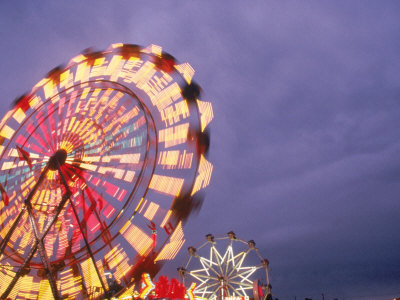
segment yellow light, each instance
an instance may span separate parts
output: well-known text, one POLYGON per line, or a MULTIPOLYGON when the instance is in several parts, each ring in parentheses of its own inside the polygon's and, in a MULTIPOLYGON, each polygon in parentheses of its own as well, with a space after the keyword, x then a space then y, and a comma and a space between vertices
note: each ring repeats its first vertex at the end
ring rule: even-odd
POLYGON ((24 120, 26 116, 22 109, 20 108, 18 108, 15 112, 13 116, 13 117, 19 124, 24 120))
POLYGON ((189 300, 195 300, 194 289, 195 291, 196 286, 196 282, 193 282, 190 287, 187 291, 186 295, 188 296, 189 300))
POLYGON ((50 79, 46 78, 44 78, 38 82, 34 87, 35 88, 37 88, 42 86, 50 79))
POLYGON ((8 126, 9 125, 4 125, 0 132, 0 136, 6 138, 10 139, 13 135, 15 131, 15 130, 8 126))
POLYGON ((151 201, 146 211, 143 215, 143 216, 149 220, 152 220, 157 212, 160 206, 157 204, 151 201))
MULTIPOLYGON (((80 166, 81 167, 84 169, 88 170, 95 171, 97 170, 97 166, 95 165, 83 163, 81 163, 80 166)), ((104 171, 103 175, 105 173, 104 171)))
POLYGON ((86 59, 86 57, 84 55, 80 54, 79 55, 71 59, 71 61, 74 61, 72 62, 78 63, 86 59))
POLYGON ((158 164, 163 166, 163 168, 170 169, 186 169, 191 168, 193 157, 193 153, 189 152, 188 154, 185 149, 182 153, 178 150, 174 150, 172 151, 161 151, 159 156, 158 163, 158 164))
POLYGON ((146 61, 143 65, 136 73, 128 73, 128 76, 129 74, 131 78, 127 78, 127 82, 132 82, 136 84, 138 88, 143 89, 143 88, 148 81, 156 72, 154 68, 154 64, 150 62, 146 61))
POLYGON ((158 55, 156 56, 161 56, 162 52, 162 47, 154 44, 152 44, 146 47, 147 48, 142 49, 142 52, 151 54, 152 53, 158 55))
POLYGON ((180 144, 185 143, 187 140, 188 133, 189 127, 189 123, 185 123, 183 124, 182 124, 167 128, 159 130, 159 143, 160 143, 164 142, 166 148, 174 146, 180 144))
POLYGON ((8 170, 13 168, 14 167, 14 163, 9 161, 10 162, 5 161, 7 162, 4 162, 1 168, 1 170, 8 170))
POLYGON ((76 74, 74 82, 76 83, 83 82, 81 83, 88 81, 89 79, 90 66, 85 62, 79 64, 76 71, 76 74))
POLYGON ((132 182, 135 176, 135 171, 128 171, 130 170, 126 171, 126 173, 123 179, 124 181, 128 182, 132 182))
POLYGON ((114 49, 119 48, 123 46, 123 43, 115 43, 110 46, 114 49))
POLYGON ((123 59, 122 61, 122 56, 118 55, 114 55, 111 59, 111 60, 107 67, 105 71, 105 75, 107 75, 111 76, 110 80, 114 80, 114 78, 117 79, 120 72, 122 68, 124 61, 123 59))
POLYGON ((73 78, 74 74, 69 71, 71 70, 66 70, 66 71, 60 74, 60 80, 59 87, 62 88, 66 89, 71 87, 73 83, 73 78))
POLYGON ((161 91, 154 94, 155 95, 149 94, 150 98, 153 105, 155 105, 160 112, 177 100, 181 98, 181 90, 178 84, 176 82, 161 91))
POLYGON ((181 222, 179 222, 174 232, 171 236, 169 242, 164 247, 157 257, 156 256, 155 262, 161 260, 170 260, 174 259, 179 251, 182 247, 185 242, 184 235, 181 222))
POLYGON ((189 84, 190 84, 195 72, 195 71, 192 66, 188 63, 182 63, 184 64, 176 65, 175 64, 175 68, 180 72, 187 82, 189 84))
POLYGON ((117 281, 121 281, 125 275, 131 268, 129 264, 129 259, 127 254, 126 253, 122 248, 120 244, 116 244, 118 245, 113 245, 113 248, 105 255, 105 259, 107 262, 110 269, 112 269, 116 268, 116 272, 113 273, 114 277, 117 281))
POLYGON ((163 110, 161 112, 161 117, 164 122, 165 122, 166 126, 170 126, 186 118, 190 115, 189 113, 189 109, 186 101, 183 100, 167 107, 163 110))
POLYGON ((120 231, 120 232, 125 239, 132 247, 138 254, 143 256, 147 255, 151 248, 151 246, 153 242, 151 238, 143 231, 139 228, 134 225, 129 221, 125 224, 125 225, 120 231))
POLYGON ((51 299, 53 298, 51 288, 48 280, 46 279, 42 279, 44 280, 41 280, 39 288, 38 299, 51 299))
POLYGON ((210 181, 213 168, 213 165, 209 162, 207 161, 203 155, 201 155, 198 171, 199 174, 196 178, 191 195, 195 194, 199 190, 208 186, 210 181))
POLYGON ((97 275, 97 273, 95 267, 91 258, 88 258, 88 259, 84 261, 80 264, 81 266, 84 281, 86 286, 95 287, 102 290, 102 286, 100 280, 97 275))
POLYGON ((154 290, 155 286, 153 282, 152 282, 149 274, 143 272, 141 280, 142 284, 142 290, 139 296, 140 299, 145 299, 152 290, 154 290))
POLYGON ((197 100, 198 105, 200 114, 201 114, 201 131, 203 131, 212 120, 214 116, 212 106, 210 102, 203 101, 197 100))
POLYGON ((68 130, 69 131, 71 131, 73 125, 76 119, 75 115, 74 117, 71 118, 69 123, 68 130))
POLYGON ((52 81, 54 80, 49 80, 44 86, 43 88, 45 96, 46 99, 50 98, 58 92, 56 86, 56 84, 52 81))
POLYGON ((180 153, 180 151, 179 150, 175 150, 173 151, 161 151, 159 156, 158 163, 160 165, 162 165, 168 168, 169 169, 171 169, 177 165, 180 153))
POLYGON ((164 194, 175 196, 178 196, 180 192, 184 182, 184 179, 154 174, 151 181, 149 185, 149 188, 164 194))
POLYGON ((61 143, 61 144, 60 148, 64 150, 68 153, 69 153, 73 150, 74 146, 71 142, 64 140, 61 143))
POLYGON ((90 76, 91 78, 104 75, 103 74, 106 69, 107 65, 106 64, 105 57, 100 57, 102 58, 97 58, 94 62, 94 64, 91 70, 90 76))
POLYGON ((29 100, 29 104, 32 109, 35 109, 39 107, 43 102, 41 98, 42 97, 36 96, 30 99, 29 100))
POLYGON ((74 276, 72 269, 67 269, 59 273, 59 277, 60 277, 59 281, 61 290, 61 294, 65 295, 68 294, 68 299, 74 299, 80 294, 82 287, 81 285, 82 281, 81 276, 75 277, 74 276))
POLYGON ((135 209, 135 213, 138 211, 141 206, 142 202, 143 204, 144 198, 141 198, 141 199, 136 208, 135 209))
POLYGON ((160 225, 161 228, 164 228, 168 221, 172 213, 172 212, 170 209, 165 216, 161 224, 160 225))
POLYGON ((86 99, 87 96, 91 88, 90 87, 86 87, 86 89, 85 87, 82 93, 80 98, 82 99, 86 99))

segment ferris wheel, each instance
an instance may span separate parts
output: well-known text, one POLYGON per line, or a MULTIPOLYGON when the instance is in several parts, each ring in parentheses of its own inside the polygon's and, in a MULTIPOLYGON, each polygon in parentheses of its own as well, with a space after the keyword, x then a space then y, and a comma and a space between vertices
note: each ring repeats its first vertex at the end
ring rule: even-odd
POLYGON ((181 225, 200 204, 202 200, 198 195, 209 183, 213 166, 207 159, 209 136, 207 126, 214 116, 210 102, 199 100, 201 88, 192 79, 195 70, 187 63, 179 63, 159 46, 153 45, 144 48, 136 45, 114 44, 100 53, 88 49, 72 59, 66 66, 53 69, 27 94, 19 98, 0 123, 0 299, 44 299, 49 298, 62 299, 102 299, 111 295, 132 295, 134 283, 143 271, 155 274, 163 262, 174 258, 186 240, 181 225))
POLYGON ((268 275, 269 261, 261 256, 254 240, 246 241, 236 237, 235 233, 231 231, 225 236, 215 237, 211 234, 206 235, 206 241, 196 248, 191 246, 188 249, 189 258, 183 267, 178 268, 178 273, 182 277, 184 284, 192 282, 192 286, 188 289, 193 299, 207 299, 214 300, 218 299, 239 300, 243 300, 253 298, 257 300, 262 299, 271 299, 271 288, 268 275))

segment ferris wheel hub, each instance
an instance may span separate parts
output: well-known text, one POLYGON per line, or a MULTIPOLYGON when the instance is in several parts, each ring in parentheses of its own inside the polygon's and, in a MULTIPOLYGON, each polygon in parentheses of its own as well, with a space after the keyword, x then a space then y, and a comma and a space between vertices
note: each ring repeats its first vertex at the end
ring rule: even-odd
POLYGON ((57 170, 58 168, 58 166, 62 166, 65 162, 67 157, 67 152, 63 149, 59 149, 52 155, 49 161, 49 169, 52 170, 57 170))

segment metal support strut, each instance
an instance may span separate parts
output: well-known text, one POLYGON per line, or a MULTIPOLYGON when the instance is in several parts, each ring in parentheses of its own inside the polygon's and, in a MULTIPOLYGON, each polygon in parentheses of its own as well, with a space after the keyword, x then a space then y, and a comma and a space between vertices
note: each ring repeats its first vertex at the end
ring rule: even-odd
MULTIPOLYGON (((30 251, 24 261, 22 265, 16 273, 13 279, 1 296, 0 299, 6 299, 19 279, 24 273, 29 263, 35 254, 37 250, 39 250, 39 254, 47 274, 54 299, 60 299, 56 283, 56 280, 52 271, 43 242, 50 229, 55 222, 68 199, 70 199, 71 193, 68 188, 59 204, 53 217, 45 228, 43 234, 40 235, 36 221, 33 215, 31 200, 44 179, 49 169, 53 168, 55 159, 52 157, 42 172, 38 180, 33 188, 24 202, 26 210, 27 210, 30 223, 35 237, 35 241, 30 251)), ((0 254, 3 252, 13 232, 16 228, 23 214, 23 209, 14 222, 9 232, 6 237, 2 242, 0 250, 0 254)), ((59 166, 58 161, 56 161, 58 168, 59 166)))
MULTIPOLYGON (((79 217, 75 207, 71 199, 70 200, 70 204, 72 208, 75 217, 85 243, 85 245, 88 251, 94 266, 95 270, 100 282, 103 289, 104 293, 107 293, 107 290, 102 278, 95 261, 94 255, 92 251, 89 243, 84 233, 81 222, 79 221, 79 217)), ((68 185, 63 175, 59 166, 58 167, 58 171, 62 180, 62 182, 67 192, 71 193, 68 185)))

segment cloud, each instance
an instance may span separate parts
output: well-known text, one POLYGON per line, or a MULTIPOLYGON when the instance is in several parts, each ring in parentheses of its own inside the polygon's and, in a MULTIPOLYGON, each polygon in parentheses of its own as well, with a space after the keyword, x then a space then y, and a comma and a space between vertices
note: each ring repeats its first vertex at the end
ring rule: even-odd
POLYGON ((188 244, 196 244, 206 233, 223 234, 233 229, 244 239, 254 239, 271 262, 274 291, 279 299, 292 298, 296 292, 319 294, 326 287, 332 296, 360 295, 362 291, 374 291, 370 278, 390 293, 400 282, 397 266, 391 268, 389 264, 398 260, 398 203, 400 166, 398 162, 400 133, 399 76, 400 63, 398 38, 400 27, 397 2, 376 3, 337 1, 331 3, 309 2, 300 4, 294 1, 285 3, 258 1, 247 3, 169 1, 147 4, 130 1, 119 1, 112 5, 105 1, 54 3, 43 1, 35 4, 0 4, 1 43, 0 52, 3 58, 0 64, 4 107, 0 111, 5 114, 8 103, 27 90, 52 68, 68 60, 83 49, 92 46, 101 49, 117 41, 144 45, 159 44, 182 62, 190 62, 196 69, 195 79, 204 89, 203 99, 213 102, 215 119, 211 125, 212 134, 210 158, 215 165, 212 181, 202 210, 199 215, 188 222, 186 229, 188 244))

